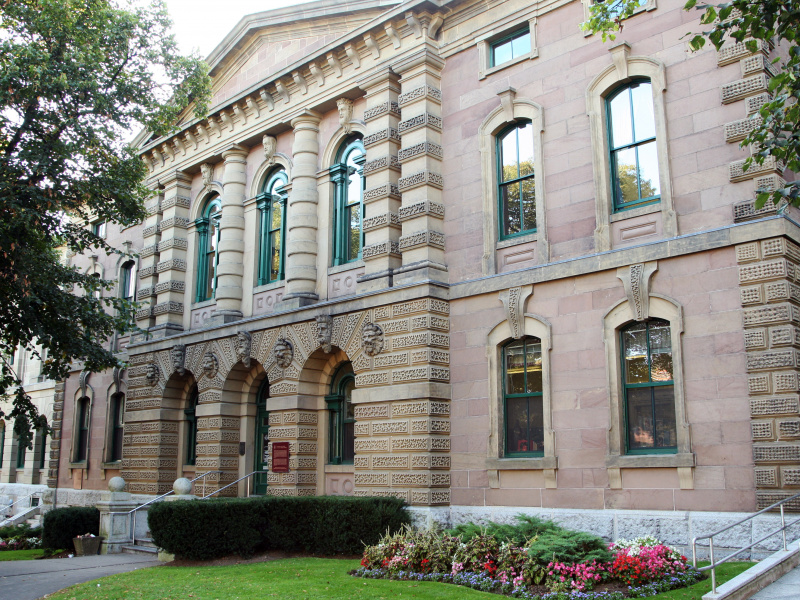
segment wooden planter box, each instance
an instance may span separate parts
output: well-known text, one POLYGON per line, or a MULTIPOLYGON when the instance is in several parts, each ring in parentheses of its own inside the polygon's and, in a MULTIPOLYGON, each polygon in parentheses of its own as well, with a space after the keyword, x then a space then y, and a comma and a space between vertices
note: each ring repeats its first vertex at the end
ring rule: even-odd
POLYGON ((100 546, 104 538, 97 536, 99 537, 81 538, 73 538, 73 542, 76 556, 90 556, 99 554, 100 546))

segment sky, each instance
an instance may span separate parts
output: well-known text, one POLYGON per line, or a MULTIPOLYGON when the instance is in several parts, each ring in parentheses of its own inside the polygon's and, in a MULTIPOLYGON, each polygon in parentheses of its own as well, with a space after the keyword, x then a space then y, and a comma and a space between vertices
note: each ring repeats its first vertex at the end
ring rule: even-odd
POLYGON ((193 50, 198 50, 202 58, 206 58, 213 50, 245 15, 304 3, 309 0, 164 0, 173 21, 173 30, 182 53, 186 54, 193 50))

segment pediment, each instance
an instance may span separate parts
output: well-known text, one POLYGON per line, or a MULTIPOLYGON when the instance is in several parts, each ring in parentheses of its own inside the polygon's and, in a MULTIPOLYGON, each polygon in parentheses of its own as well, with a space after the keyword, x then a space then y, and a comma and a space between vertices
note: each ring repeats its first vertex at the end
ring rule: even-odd
POLYGON ((272 76, 288 65, 311 56, 320 49, 356 28, 377 17, 391 7, 399 3, 395 0, 361 0, 341 2, 324 0, 277 10, 267 11, 246 16, 239 23, 208 57, 212 82, 212 98, 210 105, 215 106, 264 80, 270 80, 272 76))

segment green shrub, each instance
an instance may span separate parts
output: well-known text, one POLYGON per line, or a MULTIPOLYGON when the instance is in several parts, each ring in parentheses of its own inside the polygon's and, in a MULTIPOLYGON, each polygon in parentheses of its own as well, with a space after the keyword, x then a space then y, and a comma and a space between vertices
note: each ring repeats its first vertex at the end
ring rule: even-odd
POLYGON ((392 498, 323 497, 279 498, 269 497, 244 499, 164 502, 152 505, 148 512, 148 523, 154 543, 168 552, 184 558, 202 560, 233 554, 248 556, 260 550, 302 551, 328 555, 337 554, 357 554, 363 551, 364 545, 377 543, 387 530, 396 531, 409 522, 409 516, 401 500, 392 498))
POLYGON ((23 523, 18 525, 11 525, 3 527, 0 527, 0 539, 6 539, 16 537, 23 537, 27 538, 34 537, 41 537, 42 531, 41 526, 32 527, 27 523, 23 523))
POLYGON ((542 520, 536 517, 521 514, 516 516, 517 524, 505 524, 490 522, 484 526, 471 523, 459 525, 448 532, 452 535, 460 536, 465 542, 482 535, 492 536, 500 542, 507 541, 517 546, 526 546, 529 555, 538 565, 545 566, 552 561, 556 561, 569 563, 598 561, 603 562, 611 560, 611 555, 607 548, 607 543, 601 538, 592 534, 565 529, 553 522, 542 520))
POLYGON ((44 516, 43 520, 42 547, 56 549, 69 549, 73 547, 72 539, 78 535, 89 533, 99 535, 99 510, 93 507, 66 507, 48 511, 44 516))

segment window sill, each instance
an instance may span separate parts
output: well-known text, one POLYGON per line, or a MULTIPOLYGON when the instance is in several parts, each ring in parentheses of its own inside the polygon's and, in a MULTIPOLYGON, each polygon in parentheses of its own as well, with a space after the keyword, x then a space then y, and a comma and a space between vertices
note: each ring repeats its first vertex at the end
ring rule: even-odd
POLYGON ((69 464, 69 468, 72 469, 81 469, 88 470, 88 461, 83 461, 79 462, 70 462, 69 464))
POLYGON ((557 469, 557 457, 553 456, 546 456, 542 457, 535 457, 495 458, 491 458, 487 459, 486 464, 487 469, 496 470, 534 470, 557 469))
POLYGON ((356 260, 341 265, 333 266, 328 268, 327 273, 328 275, 332 275, 351 270, 354 270, 359 268, 363 268, 365 264, 363 260, 356 260))
POLYGON ((122 465, 122 460, 105 462, 101 465, 104 470, 109 469, 121 469, 122 465))
POLYGON ((282 287, 284 287, 286 283, 285 279, 282 279, 265 284, 254 287, 253 294, 269 291, 282 287))
POLYGON ((610 455, 606 456, 606 466, 610 468, 683 468, 695 466, 695 455, 692 453, 677 453, 675 454, 653 454, 649 455, 645 454, 635 455, 610 455))
POLYGON ((354 464, 339 464, 341 465, 326 464, 324 470, 325 468, 325 473, 354 473, 354 464))
POLYGON ((640 216, 661 212, 662 208, 660 201, 656 201, 651 204, 632 209, 619 211, 611 214, 609 219, 612 223, 640 216))
POLYGON ((192 303, 191 310, 199 308, 204 308, 210 306, 216 305, 216 298, 212 298, 203 301, 192 303))
POLYGON ((479 78, 480 80, 484 79, 493 74, 507 68, 528 60, 531 60, 538 57, 538 49, 534 48, 530 53, 513 59, 496 66, 487 68, 480 73, 479 78))
POLYGON ((533 242, 538 240, 538 232, 533 232, 516 236, 498 241, 496 245, 496 249, 502 249, 525 243, 533 242))

